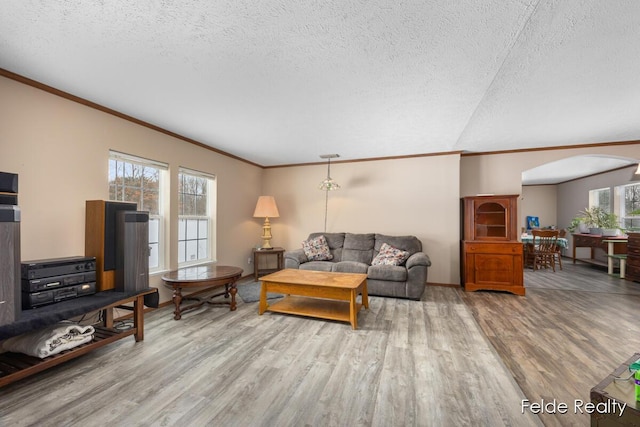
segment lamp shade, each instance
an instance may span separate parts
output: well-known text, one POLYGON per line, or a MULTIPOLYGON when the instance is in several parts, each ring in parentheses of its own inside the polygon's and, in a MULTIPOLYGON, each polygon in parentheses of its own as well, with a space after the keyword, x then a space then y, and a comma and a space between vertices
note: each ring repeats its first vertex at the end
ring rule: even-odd
POLYGON ((638 164, 637 167, 632 174, 630 181, 634 182, 639 181, 640 181, 640 164, 638 164))
POLYGON ((275 199, 273 196, 260 196, 257 202, 253 217, 274 218, 279 217, 279 214, 275 199))

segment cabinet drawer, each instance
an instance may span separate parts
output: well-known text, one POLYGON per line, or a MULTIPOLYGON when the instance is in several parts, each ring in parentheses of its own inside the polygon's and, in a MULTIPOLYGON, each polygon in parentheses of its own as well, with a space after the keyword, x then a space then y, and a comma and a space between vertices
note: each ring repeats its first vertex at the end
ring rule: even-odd
POLYGON ((640 281, 640 266, 630 266, 628 264, 625 270, 625 277, 629 280, 633 280, 637 282, 640 281))
POLYGON ((466 253, 476 253, 499 254, 507 254, 511 255, 516 254, 522 254, 523 248, 522 243, 516 242, 491 243, 481 242, 464 242, 464 248, 466 253))

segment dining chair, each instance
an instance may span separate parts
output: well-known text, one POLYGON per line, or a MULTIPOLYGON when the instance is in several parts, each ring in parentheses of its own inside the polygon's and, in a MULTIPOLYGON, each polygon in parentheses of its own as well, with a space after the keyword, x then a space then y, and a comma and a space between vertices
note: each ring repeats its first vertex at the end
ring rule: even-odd
MULTIPOLYGON (((560 268, 562 271, 562 248, 558 243, 556 246, 556 258, 558 262, 560 268)), ((559 231, 558 238, 565 238, 567 234, 567 230, 566 229, 562 229, 560 230, 559 231)))
POLYGON ((547 268, 551 267, 555 273, 555 264, 557 252, 557 239, 559 235, 559 230, 532 230, 533 240, 534 244, 533 251, 533 271, 543 267, 547 268))

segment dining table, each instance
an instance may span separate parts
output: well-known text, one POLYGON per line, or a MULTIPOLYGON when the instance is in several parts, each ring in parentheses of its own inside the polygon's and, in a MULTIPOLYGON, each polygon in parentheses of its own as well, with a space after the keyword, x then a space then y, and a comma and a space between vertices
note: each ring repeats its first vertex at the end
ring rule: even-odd
MULTIPOLYGON (((534 242, 534 236, 530 234, 522 234, 521 236, 521 240, 523 244, 533 244, 534 242)), ((558 237, 556 242, 558 246, 562 247, 563 248, 568 248, 568 239, 564 238, 558 237)))

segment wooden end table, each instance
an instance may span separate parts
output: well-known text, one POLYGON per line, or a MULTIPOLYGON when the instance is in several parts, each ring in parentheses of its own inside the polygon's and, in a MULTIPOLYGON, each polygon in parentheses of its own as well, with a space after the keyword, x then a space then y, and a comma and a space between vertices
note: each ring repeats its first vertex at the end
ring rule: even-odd
POLYGON ((214 264, 207 264, 203 265, 181 268, 167 273, 161 277, 166 285, 173 287, 173 302, 175 306, 174 317, 175 320, 180 320, 183 312, 202 306, 206 302, 213 305, 224 304, 230 304, 230 311, 236 310, 236 302, 235 297, 237 292, 236 283, 243 271, 241 268, 230 266, 221 266, 214 264), (182 288, 194 288, 198 287, 207 288, 216 288, 222 286, 226 289, 222 292, 210 295, 203 299, 190 296, 182 297, 182 288), (210 299, 223 295, 227 298, 231 297, 230 302, 211 301, 210 299), (181 307, 182 300, 195 300, 196 302, 187 306, 181 307))
POLYGON ((285 249, 281 247, 275 247, 271 249, 258 249, 254 248, 253 251, 254 275, 255 280, 258 280, 259 274, 266 274, 281 270, 283 269, 284 259, 284 255, 285 249), (269 255, 277 255, 277 269, 259 269, 259 260, 261 256, 266 256, 269 255))

